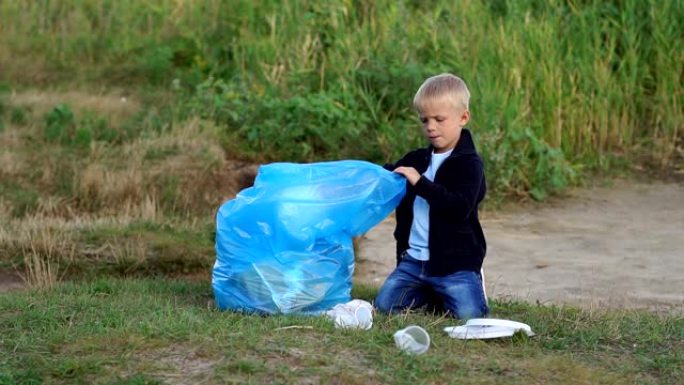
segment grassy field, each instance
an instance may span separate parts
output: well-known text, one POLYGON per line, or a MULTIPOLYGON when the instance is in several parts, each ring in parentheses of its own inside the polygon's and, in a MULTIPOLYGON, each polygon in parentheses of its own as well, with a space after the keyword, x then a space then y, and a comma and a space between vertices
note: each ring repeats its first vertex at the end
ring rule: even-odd
MULTIPOLYGON (((354 157, 380 162, 396 158, 421 142, 409 101, 424 77, 447 70, 459 74, 472 86, 472 126, 488 168, 492 190, 496 195, 540 198, 562 188, 589 169, 612 169, 639 158, 660 169, 680 160, 684 113, 684 27, 684 4, 678 0, 550 1, 461 1, 456 8, 450 1, 306 1, 244 0, 59 1, 43 2, 3 2, 0 6, 0 79, 6 89, 41 88, 103 90, 145 95, 143 115, 122 125, 95 114, 75 111, 72 130, 62 122, 70 119, 56 111, 45 139, 85 146, 92 141, 112 143, 124 142, 140 135, 144 127, 158 131, 201 116, 217 125, 223 147, 231 157, 261 161, 288 160, 305 161, 354 157)), ((18 123, 21 113, 11 104, 3 119, 6 126, 18 123)), ((66 101, 55 100, 54 109, 66 101)))
MULTIPOLYGON (((684 373, 684 318, 629 311, 593 312, 567 308, 496 302, 492 304, 492 316, 519 320, 532 326, 537 336, 530 338, 520 335, 497 341, 465 341, 450 339, 441 329, 458 322, 441 317, 417 313, 392 316, 376 315, 371 331, 336 329, 326 318, 287 316, 259 317, 217 311, 211 306, 212 294, 209 284, 176 280, 99 278, 88 282, 63 284, 51 291, 30 291, 0 295, 0 347, 6 354, 0 355, 0 384, 54 384, 265 383, 296 384, 416 384, 439 383, 495 384, 675 384, 684 373), (409 324, 423 325, 432 336, 431 349, 425 354, 416 358, 402 353, 393 345, 392 333, 409 324)), ((374 289, 355 287, 354 297, 372 299, 374 289)))
MULTIPOLYGON (((422 144, 418 124, 409 103, 423 78, 446 70, 461 75, 471 87, 472 129, 485 162, 489 191, 487 209, 505 200, 542 200, 572 184, 583 184, 597 174, 634 172, 680 175, 684 169, 684 2, 675 0, 525 1, 425 1, 125 0, 0 1, 0 271, 19 274, 30 290, 0 295, 0 383, 174 383, 184 378, 231 383, 444 383, 452 380, 467 383, 674 383, 683 375, 682 317, 623 311, 596 313, 574 309, 495 302, 494 315, 531 323, 539 337, 491 343, 451 341, 439 330, 453 321, 421 314, 378 318, 371 332, 338 331, 327 320, 291 317, 262 318, 217 312, 210 305, 209 271, 214 260, 214 214, 221 203, 252 182, 258 164, 273 161, 312 161, 353 158, 382 163, 422 144), (392 345, 391 332, 408 323, 427 325, 435 342, 430 354, 415 359, 399 354, 392 345)), ((372 299, 372 288, 356 288, 357 295, 372 299)))

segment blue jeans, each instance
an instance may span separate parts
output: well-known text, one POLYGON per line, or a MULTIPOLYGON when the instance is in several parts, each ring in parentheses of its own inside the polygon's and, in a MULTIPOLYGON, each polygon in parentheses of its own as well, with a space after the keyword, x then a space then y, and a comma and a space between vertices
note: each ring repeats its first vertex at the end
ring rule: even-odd
POLYGON ((479 318, 484 316, 489 312, 483 289, 481 276, 478 272, 470 271, 459 271, 447 276, 433 277, 426 275, 426 267, 427 261, 420 261, 405 255, 398 266, 389 276, 381 288, 375 301, 375 306, 378 310, 388 313, 399 312, 409 308, 416 308, 426 305, 441 309, 461 319, 479 318))

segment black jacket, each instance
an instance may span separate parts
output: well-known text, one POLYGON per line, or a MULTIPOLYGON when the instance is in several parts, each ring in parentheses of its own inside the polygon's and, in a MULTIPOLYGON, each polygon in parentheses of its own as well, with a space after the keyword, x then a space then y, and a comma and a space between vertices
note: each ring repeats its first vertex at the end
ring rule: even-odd
MULTIPOLYGON (((397 225, 394 234, 397 244, 397 259, 399 264, 401 256, 409 247, 409 237, 413 219, 413 207, 416 194, 426 200, 429 205, 429 227, 428 246, 430 253, 430 258, 427 264, 427 273, 431 276, 445 276, 461 270, 480 271, 486 250, 486 243, 478 216, 478 205, 486 194, 483 161, 477 153, 471 134, 467 129, 463 129, 459 141, 451 154, 438 169, 433 182, 422 176, 414 187, 407 182, 407 193, 396 209, 397 225)), ((431 146, 407 153, 398 163, 385 165, 385 169, 392 170, 400 166, 413 167, 422 175, 428 168, 433 148, 431 146)))

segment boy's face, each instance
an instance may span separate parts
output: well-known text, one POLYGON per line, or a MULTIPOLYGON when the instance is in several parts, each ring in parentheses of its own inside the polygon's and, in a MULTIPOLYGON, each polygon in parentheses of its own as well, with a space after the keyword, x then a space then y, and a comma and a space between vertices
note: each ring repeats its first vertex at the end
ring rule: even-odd
POLYGON ((469 111, 462 108, 457 108, 447 101, 438 99, 434 102, 426 104, 419 112, 419 118, 423 127, 423 132, 434 147, 434 153, 442 153, 453 149, 459 140, 462 129, 469 120, 469 111))

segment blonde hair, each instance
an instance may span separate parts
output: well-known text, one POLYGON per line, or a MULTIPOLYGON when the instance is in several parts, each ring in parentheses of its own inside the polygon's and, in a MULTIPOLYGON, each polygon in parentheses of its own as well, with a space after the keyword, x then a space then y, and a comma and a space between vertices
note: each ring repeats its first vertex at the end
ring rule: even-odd
POLYGON ((464 81, 460 78, 452 74, 444 73, 439 75, 433 76, 424 81, 416 93, 413 100, 414 108, 419 111, 423 110, 426 105, 433 103, 439 100, 446 100, 456 108, 461 107, 468 111, 469 105, 470 93, 464 81))

